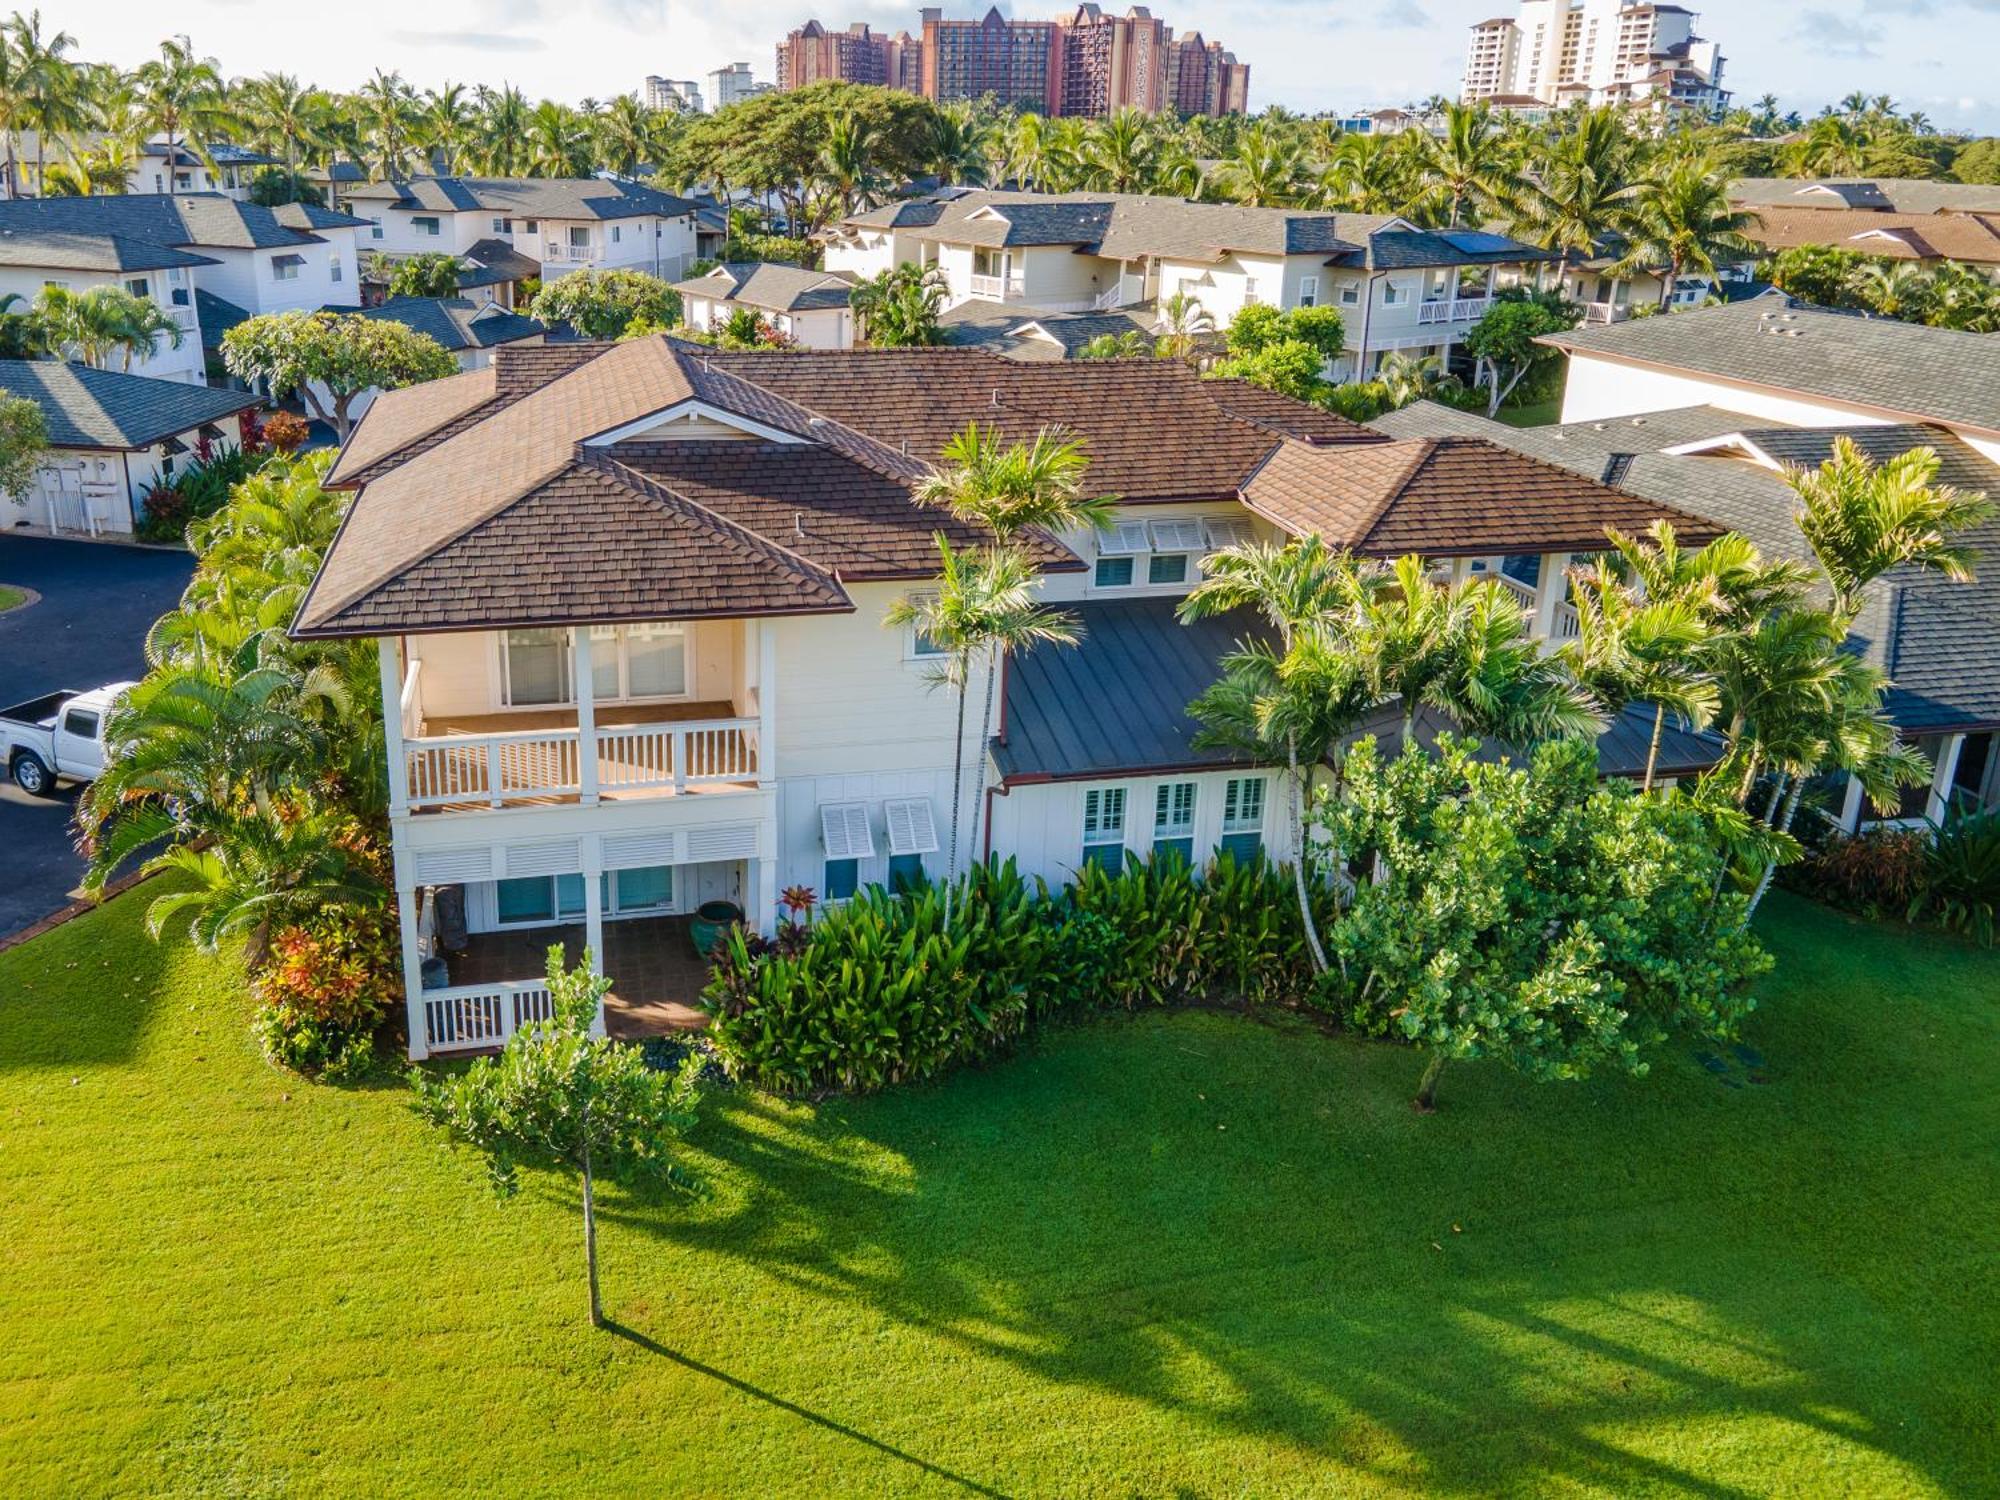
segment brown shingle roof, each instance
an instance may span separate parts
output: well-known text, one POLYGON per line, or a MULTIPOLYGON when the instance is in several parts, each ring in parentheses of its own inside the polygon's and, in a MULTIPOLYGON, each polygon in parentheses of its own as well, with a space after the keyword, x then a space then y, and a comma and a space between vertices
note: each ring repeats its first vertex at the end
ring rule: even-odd
POLYGON ((1670 519, 1685 540, 1700 545, 1722 530, 1711 523, 1478 439, 1447 437, 1396 442, 1370 447, 1316 448, 1285 442, 1243 490, 1251 508, 1293 534, 1319 533, 1330 543, 1373 556, 1480 556, 1515 551, 1588 551, 1604 546, 1606 527, 1640 533, 1656 519, 1670 519))
POLYGON ((1801 207, 1764 207, 1756 210, 1760 222, 1749 231, 1751 238, 1775 250, 1808 245, 1825 245, 1896 259, 1926 260, 1947 259, 1979 264, 2000 264, 2000 222, 1982 214, 1913 214, 1859 210, 1801 207))
POLYGON ((490 402, 495 395, 495 371, 491 366, 405 388, 382 392, 370 404, 361 421, 351 433, 327 479, 329 484, 346 484, 364 470, 445 424, 490 402))
MULTIPOLYGON (((957 548, 991 539, 984 529, 956 520, 947 513, 916 507, 905 485, 851 461, 840 453, 817 445, 723 441, 624 442, 614 449, 619 464, 698 504, 784 546, 849 580, 930 576, 938 565, 934 536, 942 532, 957 548)), ((1030 554, 1038 565, 1055 570, 1079 570, 1085 565, 1066 548, 1046 537, 1029 537, 1030 554)))
POLYGON ((569 464, 505 508, 450 540, 347 607, 300 626, 300 634, 344 634, 482 627, 805 613, 846 612, 853 604, 831 574, 654 485, 627 483, 614 466, 593 456, 569 464))
POLYGON ((648 338, 617 345, 467 429, 394 466, 362 487, 302 607, 299 623, 306 630, 324 624, 365 593, 570 466, 577 442, 692 398, 694 389, 681 370, 676 350, 663 338, 648 338))

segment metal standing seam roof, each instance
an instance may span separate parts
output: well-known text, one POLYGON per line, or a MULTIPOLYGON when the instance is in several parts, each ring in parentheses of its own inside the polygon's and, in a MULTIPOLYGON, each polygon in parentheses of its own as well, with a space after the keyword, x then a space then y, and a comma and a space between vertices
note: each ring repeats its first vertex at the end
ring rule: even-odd
POLYGON ((0 391, 35 401, 42 408, 51 447, 135 451, 262 403, 253 394, 104 370, 53 360, 0 360, 0 391))

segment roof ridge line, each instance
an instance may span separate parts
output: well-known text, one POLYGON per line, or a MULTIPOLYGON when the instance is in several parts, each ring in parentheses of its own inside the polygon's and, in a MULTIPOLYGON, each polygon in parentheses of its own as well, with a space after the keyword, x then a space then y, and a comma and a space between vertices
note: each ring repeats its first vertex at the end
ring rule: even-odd
MULTIPOLYGON (((1358 546, 1365 546, 1389 512, 1406 491, 1418 472, 1435 454, 1446 440, 1437 436, 1405 440, 1416 444, 1418 450, 1393 482, 1359 531, 1358 546)), ((1466 439, 1496 449, 1500 446, 1481 439, 1466 439)))

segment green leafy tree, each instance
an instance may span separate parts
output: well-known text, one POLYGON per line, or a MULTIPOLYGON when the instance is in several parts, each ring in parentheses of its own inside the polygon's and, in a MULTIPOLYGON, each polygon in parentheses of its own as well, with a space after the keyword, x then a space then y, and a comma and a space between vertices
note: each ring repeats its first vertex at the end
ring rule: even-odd
POLYGON ((1501 292, 1464 338, 1464 346, 1478 363, 1477 382, 1488 390, 1488 417, 1494 416, 1526 378, 1560 359, 1560 353, 1538 342, 1543 337, 1576 327, 1582 310, 1553 294, 1526 294, 1513 289, 1501 292))
POLYGON ((1299 400, 1309 400, 1323 387, 1323 356, 1320 350, 1301 339, 1282 338, 1274 342, 1262 344, 1252 352, 1230 355, 1212 365, 1206 375, 1218 379, 1241 379, 1299 400))
POLYGON ((1590 744, 1544 744, 1522 765, 1475 760, 1476 745, 1444 736, 1434 755, 1407 753, 1387 761, 1365 740, 1348 759, 1342 796, 1323 808, 1331 836, 1356 864, 1374 869, 1334 928, 1333 939, 1360 983, 1350 1018, 1362 1029, 1398 1034, 1427 1054, 1414 1106, 1430 1113, 1442 1069, 1453 1059, 1494 1058, 1534 1079, 1577 1079, 1605 1067, 1643 1075, 1645 1050, 1677 1032, 1727 1036, 1752 1007, 1748 982, 1770 966, 1767 955, 1742 931, 1742 900, 1713 894, 1727 846, 1711 814, 1687 796, 1643 798, 1621 783, 1600 783, 1590 744))
POLYGON ((24 397, 0 395, 0 493, 16 499, 27 494, 48 450, 48 438, 46 421, 39 403, 24 397))
POLYGON ((1701 609, 1691 600, 1670 598, 1641 601, 1602 563, 1580 578, 1574 592, 1579 635, 1563 649, 1570 671, 1610 720, 1632 703, 1652 704, 1655 715, 1641 790, 1652 791, 1667 712, 1675 712, 1698 731, 1713 721, 1719 705, 1719 694, 1699 655, 1711 632, 1701 609))
POLYGON ((617 339, 633 321, 643 319, 653 324, 672 326, 681 320, 680 296, 663 280, 642 272, 624 269, 586 270, 572 272, 544 284, 529 306, 530 315, 547 324, 565 323, 587 338, 617 339))
POLYGON ((1761 249, 1749 234, 1758 226, 1757 214, 1734 207, 1724 175, 1707 158, 1695 157, 1671 161, 1639 185, 1624 227, 1626 253, 1612 269, 1612 275, 1625 276, 1648 270, 1662 270, 1660 307, 1669 305, 1681 275, 1691 272, 1714 279, 1719 261, 1747 261, 1757 258, 1761 249))
POLYGON ((1783 250, 1762 266, 1762 275, 1787 293, 1820 306, 1843 307, 1853 305, 1854 275, 1867 258, 1857 253, 1834 246, 1806 245, 1783 250))
POLYGON ((580 1184, 590 1324, 604 1327, 596 1227, 596 1191, 598 1180, 654 1183, 690 1196, 700 1190, 699 1180, 675 1158, 674 1146, 696 1122, 701 1054, 691 1052, 673 1074, 652 1069, 638 1047, 592 1034, 610 979, 592 972, 592 957, 587 949, 577 969, 565 970, 561 944, 548 951, 546 979, 554 1012, 549 1020, 513 1032, 499 1056, 477 1060, 461 1073, 432 1075, 413 1068, 410 1076, 418 1112, 487 1158, 496 1191, 507 1197, 518 1191, 518 1171, 525 1165, 575 1173, 580 1184))
POLYGON ((225 332, 222 349, 225 366, 240 379, 265 382, 275 398, 296 392, 318 418, 331 424, 343 444, 351 432, 350 405, 366 390, 399 388, 458 373, 457 361, 436 340, 392 320, 351 313, 297 311, 253 316, 225 332))
POLYGON ((1151 356, 1155 349, 1155 341, 1142 331, 1134 329, 1120 334, 1105 333, 1092 339, 1076 352, 1073 358, 1090 361, 1137 358, 1151 356))
POLYGON ((391 270, 388 283, 388 295, 392 298, 449 298, 458 294, 461 269, 456 256, 443 252, 419 252, 398 262, 391 270))
POLYGON ((1978 184, 2000 184, 2000 139, 1985 137, 1973 141, 1957 153, 1951 164, 1952 175, 1958 182, 1978 184))

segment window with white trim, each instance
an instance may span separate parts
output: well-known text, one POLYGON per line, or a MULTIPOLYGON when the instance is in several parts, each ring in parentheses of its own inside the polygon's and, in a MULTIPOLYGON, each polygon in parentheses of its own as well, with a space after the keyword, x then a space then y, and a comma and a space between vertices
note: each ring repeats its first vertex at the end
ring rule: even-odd
POLYGON ((1243 299, 1245 307, 1259 303, 1258 285, 1257 280, 1253 277, 1245 277, 1243 285, 1243 299))
POLYGON ((441 233, 441 222, 438 216, 413 216, 410 221, 413 234, 423 237, 439 237, 441 233))
POLYGON ((821 804, 820 810, 824 856, 822 897, 830 902, 850 899, 858 889, 860 860, 875 857, 872 835, 865 802, 821 804))
POLYGON ((1122 588, 1132 586, 1135 580, 1136 559, 1150 552, 1150 540, 1145 522, 1122 521, 1115 524, 1098 538, 1094 583, 1098 588, 1122 588))
POLYGON ((567 230, 567 244, 572 251, 587 251, 592 243, 588 226, 572 225, 567 230))
POLYGON ((1193 572, 1192 559, 1203 551, 1203 528, 1198 518, 1175 518, 1150 522, 1148 529, 1152 552, 1148 565, 1147 583, 1155 586, 1174 585, 1187 582, 1193 572))
MULTIPOLYGON (((913 622, 906 627, 906 660, 934 660, 949 655, 948 648, 934 636, 925 632, 913 622)), ((912 595, 909 600, 911 606, 921 608, 935 603, 935 595, 912 595)))
POLYGON ((503 217, 496 217, 491 220, 491 232, 496 235, 503 235, 511 232, 510 220, 503 217))
POLYGON ((150 297, 150 282, 148 278, 143 277, 127 278, 125 285, 125 290, 134 297, 144 299, 150 297))
MULTIPOLYGON (((496 880, 495 922, 501 926, 530 926, 579 918, 586 912, 584 876, 575 872, 550 876, 530 876, 496 880)), ((606 871, 600 877, 600 910, 606 920, 670 912, 674 907, 674 872, 671 866, 661 865, 606 871)))
POLYGON ((522 228, 522 232, 527 235, 535 235, 539 233, 539 220, 529 219, 524 221, 522 228))
POLYGON ((1241 865, 1255 860, 1261 850, 1267 778, 1260 776, 1230 779, 1225 785, 1222 833, 1219 848, 1232 856, 1241 865))
POLYGON ((572 701, 569 632, 560 629, 542 628, 507 630, 500 638, 505 704, 516 707, 567 703, 572 701))
POLYGON ((1113 874, 1123 869, 1125 849, 1124 840, 1127 791, 1122 787, 1095 788, 1086 792, 1082 839, 1084 864, 1097 864, 1113 874))
POLYGON ((889 846, 888 874, 890 890, 900 894, 923 885, 928 878, 924 865, 924 855, 936 853, 939 848, 933 807, 930 799, 889 799, 884 802, 885 823, 889 846))
POLYGON ((1191 865, 1193 860, 1195 812, 1197 785, 1193 780, 1160 784, 1156 790, 1155 822, 1152 840, 1153 853, 1172 852, 1191 865))
POLYGON ((1254 540, 1254 533, 1247 521, 1235 518, 1211 518, 1204 521, 1203 528, 1208 553, 1231 547, 1249 546, 1254 540))
POLYGON ((1314 307, 1318 305, 1319 293, 1319 279, 1316 275, 1302 277, 1299 286, 1298 306, 1304 308, 1314 307))
POLYGON ((1362 283, 1355 281, 1342 282, 1339 288, 1339 301, 1344 306, 1352 307, 1359 306, 1362 298, 1362 283))
POLYGON ((337 284, 342 282, 343 278, 342 262, 338 253, 331 253, 329 259, 329 274, 331 282, 337 284))
POLYGON ((622 242, 622 226, 615 224, 611 226, 611 242, 618 243, 622 242))
POLYGON ((297 254, 282 254, 273 257, 271 263, 274 280, 281 282, 296 281, 305 262, 304 257, 297 254))
POLYGON ((384 234, 383 221, 380 215, 369 216, 368 222, 370 226, 370 238, 377 240, 383 239, 384 234))
POLYGON ((1383 307, 1392 307, 1406 305, 1410 302, 1412 294, 1411 286, 1407 283, 1391 280, 1384 283, 1383 307))

